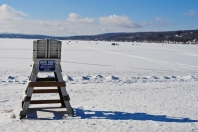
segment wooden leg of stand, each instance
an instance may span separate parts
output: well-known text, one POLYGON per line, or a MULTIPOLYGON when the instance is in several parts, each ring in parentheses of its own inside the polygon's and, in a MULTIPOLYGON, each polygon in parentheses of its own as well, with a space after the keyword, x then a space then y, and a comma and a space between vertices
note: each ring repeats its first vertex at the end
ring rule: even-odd
MULTIPOLYGON (((60 88, 64 102, 67 110, 68 115, 73 115, 74 113, 73 109, 72 108, 69 101, 70 99, 70 98, 67 92, 65 87, 60 87, 60 88)), ((58 78, 58 82, 62 82, 65 80, 63 80, 61 72, 56 72, 57 78, 58 78)))
MULTIPOLYGON (((60 87, 56 87, 58 88, 59 95, 61 102, 61 107, 66 107, 64 102, 63 98, 60 87)), ((54 72, 54 77, 55 75, 56 82, 58 82, 58 80, 56 72, 54 72)))
MULTIPOLYGON (((33 91, 34 88, 33 87, 29 88, 31 87, 27 87, 27 91, 26 95, 25 95, 23 100, 22 103, 22 109, 20 113, 20 119, 23 119, 21 118, 26 117, 28 110, 31 99, 31 98, 33 91)), ((35 74, 31 74, 31 80, 29 81, 33 82, 36 82, 37 76, 38 73, 33 73, 35 74)))

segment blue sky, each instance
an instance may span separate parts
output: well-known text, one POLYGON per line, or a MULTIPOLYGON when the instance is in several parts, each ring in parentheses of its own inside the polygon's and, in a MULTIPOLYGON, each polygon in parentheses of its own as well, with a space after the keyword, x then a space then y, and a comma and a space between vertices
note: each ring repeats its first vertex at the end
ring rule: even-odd
POLYGON ((131 32, 154 31, 168 31, 181 30, 198 29, 198 0, 0 0, 0 33, 9 32, 14 33, 37 34, 41 34, 59 36, 87 35, 92 35, 104 33, 115 32, 131 32))

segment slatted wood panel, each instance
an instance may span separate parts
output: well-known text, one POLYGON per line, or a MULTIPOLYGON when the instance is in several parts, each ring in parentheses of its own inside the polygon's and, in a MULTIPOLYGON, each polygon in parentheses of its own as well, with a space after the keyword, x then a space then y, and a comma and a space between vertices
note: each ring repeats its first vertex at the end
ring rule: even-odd
POLYGON ((65 82, 29 82, 28 88, 29 87, 65 87, 66 86, 65 82))
POLYGON ((37 51, 37 55, 36 58, 45 58, 46 57, 47 47, 47 43, 46 42, 48 41, 44 40, 38 40, 36 44, 35 42, 36 46, 37 44, 36 49, 33 47, 34 48, 32 49, 37 51))
POLYGON ((49 53, 50 57, 48 58, 59 58, 59 55, 61 51, 60 52, 61 42, 60 41, 50 40, 49 44, 50 43, 49 47, 50 46, 49 52, 50 54, 49 53))
POLYGON ((55 58, 60 59, 61 57, 61 41, 54 40, 50 39, 46 39, 42 40, 38 40, 33 42, 33 58, 55 58))
POLYGON ((60 103, 62 102, 58 99, 53 99, 55 100, 32 100, 31 99, 30 104, 49 104, 56 103, 60 103))

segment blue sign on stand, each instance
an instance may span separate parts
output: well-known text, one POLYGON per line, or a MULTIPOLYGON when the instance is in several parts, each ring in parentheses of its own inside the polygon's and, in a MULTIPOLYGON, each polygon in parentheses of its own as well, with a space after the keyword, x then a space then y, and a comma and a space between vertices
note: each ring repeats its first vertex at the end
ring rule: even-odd
POLYGON ((55 65, 56 61, 54 60, 40 60, 39 63, 39 71, 55 71, 55 65))

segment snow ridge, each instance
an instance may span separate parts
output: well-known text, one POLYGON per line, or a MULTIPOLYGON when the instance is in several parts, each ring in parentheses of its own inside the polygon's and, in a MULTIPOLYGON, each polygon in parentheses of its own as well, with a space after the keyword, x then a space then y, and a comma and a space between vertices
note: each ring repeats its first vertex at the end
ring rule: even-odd
MULTIPOLYGON (((66 83, 73 84, 84 84, 95 83, 116 84, 122 85, 125 84, 141 83, 156 82, 185 82, 194 81, 198 81, 198 76, 187 75, 183 76, 176 76, 172 75, 168 76, 155 76, 131 77, 121 77, 110 75, 112 76, 105 76, 98 74, 98 75, 89 76, 91 75, 86 76, 86 75, 81 76, 63 75, 63 79, 66 83)), ((25 84, 28 80, 28 77, 11 76, 11 75, 1 79, 0 77, 0 84, 7 83, 25 84)), ((45 78, 51 78, 54 76, 46 75, 45 78)))

